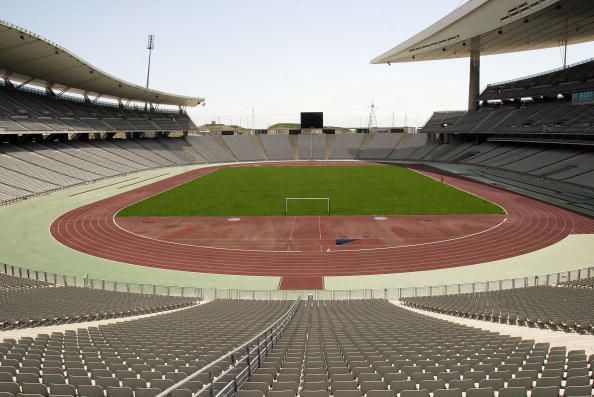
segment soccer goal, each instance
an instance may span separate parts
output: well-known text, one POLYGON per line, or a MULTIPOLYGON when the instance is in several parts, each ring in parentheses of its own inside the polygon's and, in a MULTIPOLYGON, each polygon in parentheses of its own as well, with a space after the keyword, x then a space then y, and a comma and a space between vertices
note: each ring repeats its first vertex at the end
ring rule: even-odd
POLYGON ((290 204, 291 202, 302 201, 308 202, 315 201, 325 201, 326 203, 325 202, 326 211, 327 215, 330 215, 330 198, 328 197, 323 198, 307 197, 286 197, 285 200, 285 215, 289 215, 290 204))

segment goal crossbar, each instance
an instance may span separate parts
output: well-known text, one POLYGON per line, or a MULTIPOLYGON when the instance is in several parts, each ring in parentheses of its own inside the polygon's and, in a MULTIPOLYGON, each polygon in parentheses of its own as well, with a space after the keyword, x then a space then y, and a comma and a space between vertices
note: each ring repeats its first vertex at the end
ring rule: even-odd
POLYGON ((328 197, 285 197, 285 215, 288 215, 288 207, 289 201, 294 200, 325 200, 327 204, 327 214, 330 215, 330 198, 328 197))

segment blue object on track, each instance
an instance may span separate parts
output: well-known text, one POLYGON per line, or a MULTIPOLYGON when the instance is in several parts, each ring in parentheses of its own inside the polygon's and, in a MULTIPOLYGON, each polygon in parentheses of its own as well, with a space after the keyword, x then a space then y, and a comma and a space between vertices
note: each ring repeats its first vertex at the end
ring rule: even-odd
POLYGON ((351 239, 345 238, 343 239, 336 239, 335 242, 337 246, 338 246, 350 243, 359 240, 357 239, 351 239))

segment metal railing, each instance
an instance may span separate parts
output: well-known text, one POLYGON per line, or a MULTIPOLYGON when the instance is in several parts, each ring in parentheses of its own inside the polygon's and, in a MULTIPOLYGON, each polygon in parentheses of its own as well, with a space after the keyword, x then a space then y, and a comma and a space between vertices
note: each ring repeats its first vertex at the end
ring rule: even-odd
POLYGON ((6 264, 0 264, 0 273, 42 281, 58 286, 72 286, 110 291, 170 296, 193 297, 202 300, 224 299, 263 300, 294 300, 302 296, 310 296, 315 300, 340 300, 379 299, 394 300, 406 297, 447 295, 463 293, 473 293, 539 286, 555 286, 564 282, 594 277, 594 266, 573 270, 522 277, 494 280, 412 287, 330 290, 269 290, 210 288, 187 286, 159 285, 147 283, 138 283, 98 279, 83 276, 67 275, 30 269, 6 264))
POLYGON ((495 83, 487 84, 487 88, 494 86, 497 86, 516 82, 546 75, 552 73, 561 71, 577 66, 590 62, 594 61, 594 58, 589 58, 563 67, 563 66, 534 74, 512 79, 507 80, 495 83))
POLYGON ((274 347, 277 341, 283 334, 293 318, 301 301, 299 296, 287 311, 276 321, 250 340, 230 351, 187 377, 161 392, 155 397, 163 397, 168 396, 202 374, 208 374, 208 382, 198 391, 192 393, 192 397, 203 395, 203 393, 208 392, 209 397, 226 397, 237 392, 244 382, 250 378, 253 371, 258 368, 274 347), (230 374, 238 368, 243 368, 240 372, 236 373, 231 380, 226 383, 215 395, 214 390, 214 385, 216 380, 221 379, 230 374), (213 367, 225 362, 229 364, 217 377, 213 376, 213 367))

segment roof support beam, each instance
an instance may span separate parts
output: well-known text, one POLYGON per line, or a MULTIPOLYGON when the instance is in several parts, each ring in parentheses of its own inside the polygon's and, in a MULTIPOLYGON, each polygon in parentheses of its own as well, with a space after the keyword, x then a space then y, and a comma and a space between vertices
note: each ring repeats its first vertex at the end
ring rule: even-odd
POLYGON ((24 81, 17 86, 16 85, 16 89, 19 89, 26 85, 30 82, 34 80, 35 79, 31 78, 29 79, 24 81))
POLYGON ((3 77, 5 85, 6 86, 10 88, 14 88, 14 85, 10 79, 11 73, 9 72, 7 72, 3 77))
POLYGON ((64 87, 57 95, 57 97, 61 97, 62 95, 68 91, 69 91, 70 87, 64 87))
POLYGON ((468 110, 473 111, 478 108, 478 100, 480 93, 480 35, 471 39, 469 82, 468 110))

